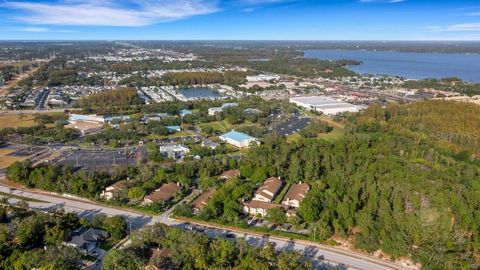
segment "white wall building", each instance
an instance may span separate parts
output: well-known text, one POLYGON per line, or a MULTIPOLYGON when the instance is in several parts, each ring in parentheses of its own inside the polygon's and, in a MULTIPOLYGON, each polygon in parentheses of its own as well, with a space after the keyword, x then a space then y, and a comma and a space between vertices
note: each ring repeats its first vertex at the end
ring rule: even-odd
POLYGON ((280 78, 280 76, 278 75, 271 75, 259 74, 261 75, 251 76, 247 76, 246 78, 248 82, 258 82, 274 80, 279 80, 280 78))
POLYGON ((259 143, 257 138, 250 136, 247 134, 241 132, 233 131, 232 131, 227 133, 220 136, 219 139, 225 142, 235 146, 239 148, 245 148, 250 146, 250 144, 254 142, 258 144, 259 143))
POLYGON ((296 104, 296 105, 307 109, 316 111, 321 112, 327 115, 335 115, 339 113, 348 112, 359 112, 364 106, 356 105, 337 100, 330 97, 324 96, 305 96, 303 97, 298 97, 290 98, 290 102, 296 104))

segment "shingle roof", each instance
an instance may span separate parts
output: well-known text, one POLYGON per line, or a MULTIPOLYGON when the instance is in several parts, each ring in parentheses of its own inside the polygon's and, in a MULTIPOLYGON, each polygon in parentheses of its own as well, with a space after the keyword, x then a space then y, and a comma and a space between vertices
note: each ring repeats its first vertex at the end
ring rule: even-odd
POLYGON ((226 179, 227 179, 240 176, 240 170, 236 169, 237 170, 229 170, 225 171, 221 174, 219 178, 226 179))
POLYGON ((152 193, 146 196, 145 198, 150 200, 154 202, 157 201, 165 201, 171 199, 174 195, 177 192, 181 190, 180 186, 174 183, 168 183, 163 185, 162 186, 162 187, 156 190, 152 193))
POLYGON ((267 179, 266 179, 262 186, 257 189, 256 194, 262 195, 263 196, 271 200, 275 197, 263 191, 267 191, 273 194, 275 194, 279 191, 283 184, 283 182, 277 178, 275 177, 271 177, 267 179))
POLYGON ((286 208, 283 206, 278 204, 270 203, 259 201, 249 201, 251 202, 246 202, 242 204, 250 208, 261 209, 269 210, 267 209, 280 208, 286 208))
POLYGON ((211 190, 203 193, 196 199, 192 202, 192 206, 197 209, 199 210, 203 209, 203 208, 213 196, 215 190, 211 190))
POLYGON ((308 184, 302 183, 298 184, 295 184, 290 187, 283 200, 284 202, 288 200, 286 199, 293 200, 302 201, 305 197, 310 188, 308 184))

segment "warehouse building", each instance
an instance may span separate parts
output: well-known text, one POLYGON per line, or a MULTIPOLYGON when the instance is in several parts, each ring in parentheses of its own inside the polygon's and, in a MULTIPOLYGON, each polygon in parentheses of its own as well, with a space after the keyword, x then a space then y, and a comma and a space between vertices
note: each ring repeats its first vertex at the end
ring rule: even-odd
POLYGON ((259 143, 257 138, 250 136, 247 134, 240 132, 239 132, 232 130, 232 131, 222 135, 218 138, 223 141, 239 148, 244 148, 248 147, 252 144, 250 143, 254 143, 258 144, 259 143))
POLYGON ((330 97, 324 96, 305 96, 303 97, 298 97, 290 98, 290 102, 296 104, 296 105, 307 109, 316 111, 321 112, 326 115, 334 115, 345 112, 359 112, 364 106, 356 105, 337 100, 330 97))

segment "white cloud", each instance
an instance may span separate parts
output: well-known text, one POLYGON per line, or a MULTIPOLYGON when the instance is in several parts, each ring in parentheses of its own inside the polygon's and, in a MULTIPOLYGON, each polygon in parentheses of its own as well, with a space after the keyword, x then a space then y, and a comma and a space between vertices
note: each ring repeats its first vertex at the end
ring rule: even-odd
POLYGON ((400 3, 406 1, 404 0, 359 0, 359 2, 365 4, 382 3, 392 3, 390 4, 396 3, 400 3))
POLYGON ((153 24, 159 22, 163 22, 172 21, 192 16, 212 13, 219 10, 216 0, 133 0, 125 1, 103 0, 65 0, 53 3, 35 2, 4 2, 2 6, 11 9, 21 10, 23 14, 15 19, 34 24, 53 25, 84 25, 107 26, 140 26, 153 24))
POLYGON ((471 13, 466 14, 469 16, 480 16, 480 12, 473 12, 471 13))
POLYGON ((49 28, 39 27, 26 27, 22 28, 15 29, 15 30, 25 32, 35 32, 39 33, 48 32, 67 33, 74 33, 78 31, 70 30, 57 30, 55 29, 53 30, 49 28))
POLYGON ((48 32, 51 30, 47 28, 35 27, 24 27, 26 28, 22 28, 18 29, 19 31, 26 32, 48 32))
POLYGON ((428 30, 436 32, 450 32, 469 31, 480 31, 480 23, 465 23, 461 24, 455 24, 447 26, 433 26, 427 27, 427 31, 428 30))

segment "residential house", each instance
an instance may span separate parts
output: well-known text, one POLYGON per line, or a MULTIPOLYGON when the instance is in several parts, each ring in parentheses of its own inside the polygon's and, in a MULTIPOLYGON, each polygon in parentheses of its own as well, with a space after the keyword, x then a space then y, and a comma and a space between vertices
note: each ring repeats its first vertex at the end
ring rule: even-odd
POLYGON ((181 126, 180 126, 174 125, 176 126, 166 126, 167 130, 170 132, 180 132, 181 130, 181 126))
POLYGON ((166 183, 161 186, 161 187, 145 197, 144 200, 144 204, 150 204, 156 202, 164 201, 168 201, 172 199, 175 195, 175 193, 180 192, 181 188, 178 184, 172 183, 166 183))
POLYGON ((74 247, 84 253, 90 253, 95 250, 100 242, 104 239, 109 238, 108 232, 98 229, 93 228, 85 229, 87 228, 82 228, 73 232, 71 236, 71 240, 65 243, 66 245, 74 247))
POLYGON ((110 200, 118 196, 120 192, 126 188, 128 184, 133 182, 134 181, 128 179, 126 180, 122 180, 117 182, 110 186, 106 187, 104 191, 100 194, 100 198, 108 200, 110 200))
POLYGON ((220 144, 212 141, 213 140, 211 140, 207 138, 205 138, 202 142, 202 147, 206 147, 209 148, 213 150, 217 148, 220 144))
POLYGON ((169 158, 177 160, 183 159, 184 156, 190 152, 190 150, 188 147, 176 144, 170 144, 166 145, 162 145, 158 148, 163 156, 169 158))
POLYGON ((241 173, 240 174, 240 170, 236 169, 237 170, 228 170, 223 172, 219 177, 219 179, 223 180, 227 180, 235 177, 239 177, 241 173))
POLYGON ((291 186, 286 194, 283 199, 282 204, 283 205, 291 207, 297 208, 299 207, 301 202, 306 196, 310 188, 311 187, 307 184, 303 183, 299 183, 291 186))
POLYGON ((268 211, 269 210, 275 208, 284 208, 284 206, 277 204, 266 202, 253 200, 250 202, 244 202, 243 205, 243 209, 245 213, 256 216, 257 215, 266 216, 268 211))
POLYGON ((258 188, 256 192, 255 193, 253 200, 256 201, 260 201, 269 203, 272 202, 275 197, 280 191, 283 185, 283 182, 279 179, 275 177, 271 177, 267 179, 266 179, 262 186, 258 188))
POLYGON ((212 198, 215 191, 216 190, 208 190, 210 191, 206 191, 203 193, 196 199, 192 202, 192 205, 194 213, 196 214, 201 211, 211 198, 212 198))

